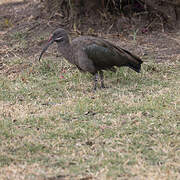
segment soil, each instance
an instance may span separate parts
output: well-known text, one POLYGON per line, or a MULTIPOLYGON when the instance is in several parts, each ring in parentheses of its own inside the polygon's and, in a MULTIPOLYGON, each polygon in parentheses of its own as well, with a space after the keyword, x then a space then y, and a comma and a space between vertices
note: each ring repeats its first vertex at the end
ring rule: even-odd
MULTIPOLYGON (((94 18, 85 17, 80 21, 74 21, 70 23, 66 18, 62 18, 60 14, 54 14, 51 16, 47 14, 41 2, 37 0, 9 0, 0 2, 0 74, 9 71, 6 64, 7 61, 14 57, 24 59, 22 65, 14 66, 15 72, 18 72, 24 68, 26 68, 33 63, 36 63, 41 50, 46 43, 52 31, 59 27, 65 28, 73 38, 79 35, 88 34, 102 37, 138 55, 145 61, 152 60, 157 62, 162 61, 173 61, 180 60, 180 31, 166 31, 161 23, 162 22, 156 22, 157 28, 148 28, 147 30, 147 22, 139 19, 130 22, 125 17, 113 18, 111 17, 109 21, 105 14, 101 14, 101 18, 97 18, 96 22, 90 21, 97 17, 91 16, 94 18)), ((54 45, 48 52, 52 56, 56 57, 58 53, 54 45)), ((148 25, 150 27, 152 23, 148 25)))

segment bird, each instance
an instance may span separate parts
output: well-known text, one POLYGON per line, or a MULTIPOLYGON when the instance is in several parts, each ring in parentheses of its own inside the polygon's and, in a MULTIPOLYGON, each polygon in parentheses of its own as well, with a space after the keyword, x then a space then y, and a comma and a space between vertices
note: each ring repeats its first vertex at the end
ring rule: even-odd
POLYGON ((93 75, 94 83, 93 90, 97 89, 98 78, 100 77, 101 88, 105 88, 103 71, 108 70, 116 72, 116 67, 126 66, 130 68, 139 73, 141 69, 141 64, 144 62, 140 58, 126 50, 117 46, 110 42, 102 38, 91 36, 80 36, 76 38, 71 41, 67 32, 62 28, 58 28, 53 32, 48 41, 47 45, 43 48, 41 53, 39 57, 39 61, 44 53, 52 43, 56 42, 59 51, 66 60, 70 63, 74 65, 82 72, 88 72, 93 75))

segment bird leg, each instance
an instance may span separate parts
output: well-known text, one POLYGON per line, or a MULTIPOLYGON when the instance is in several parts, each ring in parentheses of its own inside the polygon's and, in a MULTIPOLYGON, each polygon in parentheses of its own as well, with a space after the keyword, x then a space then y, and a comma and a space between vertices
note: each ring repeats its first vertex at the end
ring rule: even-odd
POLYGON ((99 71, 101 84, 101 88, 105 88, 104 83, 104 78, 103 71, 99 71))
POLYGON ((98 75, 98 73, 95 73, 94 76, 94 90, 98 89, 97 88, 98 75))

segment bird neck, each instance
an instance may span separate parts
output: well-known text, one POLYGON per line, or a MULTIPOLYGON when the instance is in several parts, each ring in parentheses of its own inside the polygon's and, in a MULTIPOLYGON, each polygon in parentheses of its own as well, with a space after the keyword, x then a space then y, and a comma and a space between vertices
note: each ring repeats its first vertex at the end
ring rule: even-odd
POLYGON ((58 48, 59 52, 64 56, 62 57, 66 57, 64 58, 70 62, 70 63, 74 64, 73 61, 74 63, 73 58, 73 49, 71 44, 69 43, 71 42, 67 42, 63 44, 61 43, 62 44, 58 44, 58 48))

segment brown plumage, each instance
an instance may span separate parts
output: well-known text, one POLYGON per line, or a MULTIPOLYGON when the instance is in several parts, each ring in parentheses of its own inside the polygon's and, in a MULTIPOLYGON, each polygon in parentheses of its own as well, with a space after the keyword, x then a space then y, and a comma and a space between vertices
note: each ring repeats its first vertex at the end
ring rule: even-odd
POLYGON ((47 49, 53 42, 56 42, 58 47, 59 52, 72 64, 76 65, 79 70, 84 72, 88 72, 94 75, 94 90, 96 90, 97 86, 97 82, 98 74, 99 72, 101 83, 101 87, 104 88, 104 85, 103 70, 108 70, 115 71, 114 65, 115 66, 119 67, 123 66, 127 66, 137 72, 140 72, 141 66, 143 62, 140 58, 125 50, 107 41, 100 38, 88 36, 81 36, 77 38, 76 38, 70 42, 69 38, 65 30, 60 28, 56 30, 55 30, 47 44, 44 48, 40 55, 39 60, 40 60, 43 54, 47 49))

